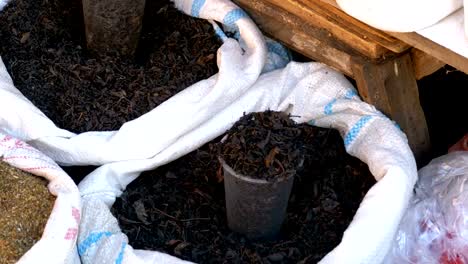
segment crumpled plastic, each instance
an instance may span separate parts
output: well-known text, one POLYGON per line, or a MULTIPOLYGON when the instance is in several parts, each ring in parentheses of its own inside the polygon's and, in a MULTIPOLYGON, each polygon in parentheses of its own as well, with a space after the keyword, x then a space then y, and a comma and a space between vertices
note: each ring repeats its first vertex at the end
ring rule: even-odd
POLYGON ((419 180, 416 185, 414 195, 407 211, 401 222, 392 250, 388 254, 384 263, 396 263, 429 264, 433 263, 448 264, 463 264, 468 263, 468 151, 456 151, 435 159, 419 171, 419 180))

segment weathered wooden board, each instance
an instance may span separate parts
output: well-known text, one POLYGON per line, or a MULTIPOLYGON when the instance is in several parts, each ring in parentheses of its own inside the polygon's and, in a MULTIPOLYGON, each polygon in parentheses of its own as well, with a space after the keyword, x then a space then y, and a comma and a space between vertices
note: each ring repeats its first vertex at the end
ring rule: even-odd
MULTIPOLYGON (((418 34, 414 32, 408 33, 389 32, 385 32, 382 34, 393 36, 394 38, 406 43, 411 46, 414 47, 438 60, 444 64, 448 64, 468 74, 468 59, 418 34)), ((307 0, 313 2, 318 1, 322 2, 339 9, 339 7, 335 0, 307 0)), ((416 63, 416 76, 418 79, 424 77, 420 74, 428 71, 427 69, 423 69, 416 63), (421 68, 422 72, 418 72, 421 68)), ((436 67, 437 63, 432 60, 430 68, 436 67)), ((396 51, 387 46, 385 46, 391 50, 396 51)), ((427 61, 425 57, 423 61, 427 61)), ((372 31, 368 29, 370 33, 372 31)), ((367 26, 368 27, 372 29, 371 27, 367 26)))
POLYGON ((246 1, 248 4, 242 6, 256 22, 263 31, 274 38, 279 40, 292 49, 297 51, 302 54, 315 60, 323 62, 352 78, 353 72, 351 66, 351 55, 344 51, 340 50, 337 46, 337 41, 331 40, 327 37, 323 40, 324 34, 319 30, 305 23, 299 18, 275 6, 269 5, 261 1, 246 1))
MULTIPOLYGON (((351 17, 339 9, 326 3, 316 0, 262 0, 261 2, 265 5, 278 7, 301 19, 305 23, 309 23, 317 28, 325 30, 327 34, 352 48, 353 50, 361 53, 365 56, 371 59, 378 59, 383 57, 390 51, 400 53, 408 49, 410 46, 396 39, 389 35, 370 27, 359 21, 351 17)), ((248 6, 260 1, 236 0, 242 6, 248 6)))
POLYGON ((387 32, 397 38, 430 55, 441 61, 454 67, 468 74, 468 59, 428 39, 416 33, 403 33, 387 32))
POLYGON ((414 47, 411 51, 411 57, 413 64, 414 71, 416 79, 418 80, 433 73, 445 65, 445 63, 422 51, 415 48, 414 47))

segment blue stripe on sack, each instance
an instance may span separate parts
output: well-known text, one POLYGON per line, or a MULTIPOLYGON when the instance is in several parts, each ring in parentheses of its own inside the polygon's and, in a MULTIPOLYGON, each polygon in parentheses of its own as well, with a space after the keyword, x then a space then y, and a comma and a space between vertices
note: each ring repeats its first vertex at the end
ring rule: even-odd
POLYGON ((333 113, 332 109, 334 104, 335 104, 337 100, 336 98, 334 99, 327 104, 324 108, 324 114, 327 115, 331 115, 333 113))
POLYGON ((122 264, 123 260, 124 252, 127 244, 125 243, 127 242, 122 242, 122 244, 121 249, 117 258, 115 262, 115 264, 122 264))
POLYGON ((234 35, 233 38, 234 36, 234 38, 239 40, 241 36, 240 37, 240 33, 238 29, 235 30, 237 30, 234 35))
POLYGON ((226 14, 223 20, 223 24, 224 24, 228 26, 236 26, 236 22, 240 19, 244 18, 248 18, 248 16, 243 10, 239 9, 233 9, 226 14))
POLYGON ((346 148, 347 147, 355 140, 355 139, 359 134, 361 130, 372 118, 372 116, 368 115, 364 115, 366 116, 362 116, 353 126, 348 132, 345 136, 344 143, 346 148))
POLYGON ((78 254, 81 256, 94 244, 98 243, 103 237, 108 237, 112 235, 112 233, 108 231, 103 231, 105 232, 94 232, 90 233, 86 239, 78 245, 78 254))
POLYGON ((310 125, 314 126, 316 123, 317 122, 313 119, 311 120, 308 122, 306 122, 310 125))
POLYGON ((199 17, 200 16, 200 12, 206 1, 207 0, 194 0, 192 4, 191 13, 191 15, 195 17, 199 17))
POLYGON ((272 52, 276 54, 282 58, 286 60, 289 60, 289 55, 286 49, 280 44, 276 42, 269 41, 267 44, 268 51, 272 52))
POLYGON ((357 96, 357 92, 354 90, 349 90, 345 95, 345 99, 350 99, 356 96, 357 96))
POLYGON ((219 38, 223 41, 225 41, 227 38, 226 34, 224 32, 218 25, 214 24, 213 25, 216 36, 217 34, 219 38))

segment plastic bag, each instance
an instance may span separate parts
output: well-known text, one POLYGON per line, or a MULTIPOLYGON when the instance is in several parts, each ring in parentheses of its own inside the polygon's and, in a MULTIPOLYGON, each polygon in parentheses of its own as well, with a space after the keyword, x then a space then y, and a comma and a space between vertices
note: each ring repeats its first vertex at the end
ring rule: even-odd
POLYGON ((0 132, 0 159, 12 166, 45 178, 49 181, 48 189, 56 198, 53 209, 45 227, 42 237, 30 250, 25 253, 17 263, 22 264, 49 263, 53 264, 66 263, 80 263, 79 257, 77 253, 76 244, 81 213, 80 195, 77 187, 70 177, 53 161, 26 143, 0 132))
POLYGON ((393 248, 387 257, 385 263, 439 264, 463 264, 468 263, 468 151, 457 151, 433 160, 430 164, 419 171, 419 180, 416 185, 415 194, 405 215, 402 220, 393 248))

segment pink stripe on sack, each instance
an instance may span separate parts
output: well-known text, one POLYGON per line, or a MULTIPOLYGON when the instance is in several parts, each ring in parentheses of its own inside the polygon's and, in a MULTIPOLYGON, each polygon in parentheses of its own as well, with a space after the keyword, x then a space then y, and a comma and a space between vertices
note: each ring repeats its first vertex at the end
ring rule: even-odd
POLYGON ((7 135, 0 141, 0 145, 10 149, 18 148, 23 149, 36 150, 30 146, 26 143, 18 139, 14 139, 14 138, 8 135, 7 135), (11 146, 5 144, 11 142, 9 141, 14 141, 14 146, 11 146))
POLYGON ((15 149, 23 149, 33 151, 36 150, 30 146, 27 145, 23 146, 16 146, 16 145, 14 146, 0 142, 0 146, 10 150, 15 149))
POLYGON ((76 238, 78 233, 78 228, 68 228, 67 232, 64 238, 66 240, 72 240, 76 238))
POLYGON ((4 157, 3 160, 18 159, 29 159, 29 157, 27 156, 10 156, 8 157, 4 157))
POLYGON ((29 172, 38 170, 47 169, 56 169, 56 167, 46 166, 39 166, 41 167, 37 167, 21 168, 21 169, 29 172))
POLYGON ((47 163, 51 166, 53 166, 55 167, 53 163, 52 165, 50 160, 38 157, 26 156, 6 156, 8 157, 4 157, 3 160, 11 160, 15 159, 32 160, 37 160, 42 161, 47 163))
POLYGON ((12 136, 6 135, 0 142, 6 142, 11 140, 12 138, 12 136))
POLYGON ((16 139, 14 145, 15 143, 15 146, 19 148, 23 148, 28 146, 25 142, 19 141, 21 140, 16 139))
POLYGON ((72 215, 78 224, 80 221, 80 213, 79 209, 75 208, 77 207, 72 207, 72 215))

